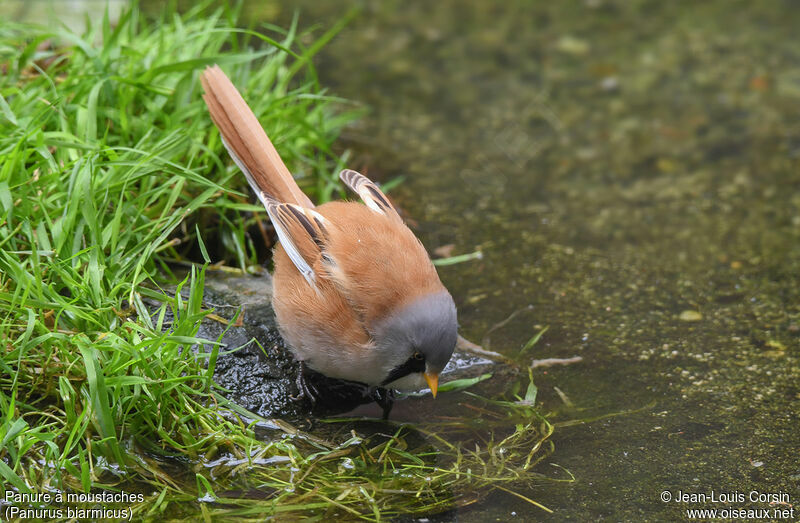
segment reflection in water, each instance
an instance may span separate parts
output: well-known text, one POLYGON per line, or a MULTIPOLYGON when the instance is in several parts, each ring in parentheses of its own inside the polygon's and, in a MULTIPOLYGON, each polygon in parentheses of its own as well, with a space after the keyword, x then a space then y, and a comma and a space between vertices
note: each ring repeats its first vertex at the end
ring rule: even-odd
MULTIPOLYGON (((368 104, 373 111, 348 133, 343 144, 357 151, 355 167, 384 182, 401 174, 407 180, 391 194, 418 226, 417 231, 429 250, 455 243, 454 254, 483 250, 484 259, 439 269, 457 301, 463 333, 475 340, 516 311, 514 319, 491 335, 491 349, 513 355, 541 325, 551 327, 533 353, 534 358, 583 356, 583 363, 539 373, 540 398, 555 409, 562 404, 554 385, 576 405, 562 414, 563 419, 636 409, 656 400, 654 409, 557 431, 554 461, 569 468, 579 479, 574 485, 533 489, 528 493, 557 511, 558 519, 677 517, 684 506, 659 502, 658 493, 667 488, 703 491, 714 489, 789 489, 788 477, 799 472, 790 450, 798 447, 798 336, 800 332, 800 161, 800 69, 794 37, 800 14, 774 3, 735 9, 726 1, 703 4, 591 1, 576 4, 445 2, 366 2, 360 16, 317 58, 323 82, 339 95, 368 104)), ((299 6, 303 25, 334 20, 345 14, 337 2, 299 1, 281 7, 284 20, 299 6)), ((494 502, 462 515, 476 520, 530 510, 521 501, 497 492, 494 502)))

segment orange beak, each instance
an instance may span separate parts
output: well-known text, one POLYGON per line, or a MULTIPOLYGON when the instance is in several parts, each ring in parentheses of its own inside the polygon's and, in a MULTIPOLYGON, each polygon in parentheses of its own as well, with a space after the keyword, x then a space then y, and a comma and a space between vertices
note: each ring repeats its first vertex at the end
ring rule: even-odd
POLYGON ((438 387, 439 375, 435 373, 424 372, 424 377, 426 381, 429 386, 433 396, 435 398, 437 394, 438 387))

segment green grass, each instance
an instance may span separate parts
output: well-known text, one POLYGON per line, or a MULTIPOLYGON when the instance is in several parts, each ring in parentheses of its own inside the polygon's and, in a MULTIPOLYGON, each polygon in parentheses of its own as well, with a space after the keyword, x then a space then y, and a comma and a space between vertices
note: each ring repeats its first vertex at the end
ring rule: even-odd
POLYGON ((494 422, 462 421, 424 427, 397 427, 394 436, 346 436, 332 442, 301 433, 282 422, 271 438, 256 438, 254 425, 222 408, 212 378, 219 344, 197 338, 199 324, 209 312, 201 307, 205 267, 194 267, 175 295, 162 290, 171 277, 170 260, 221 260, 245 270, 259 261, 261 207, 253 205, 243 178, 226 155, 200 96, 199 74, 206 65, 219 63, 243 91, 301 185, 318 202, 339 193, 335 174, 343 161, 330 149, 342 127, 353 119, 359 108, 323 93, 309 58, 341 28, 341 23, 306 46, 295 25, 284 31, 269 27, 267 33, 237 29, 235 11, 198 8, 180 16, 166 11, 160 22, 146 21, 134 4, 113 27, 107 20, 81 35, 0 22, 0 270, 0 479, 22 492, 122 490, 144 492, 146 501, 132 506, 137 516, 254 516, 272 513, 300 515, 337 513, 374 520, 397 513, 427 513, 459 504, 458 488, 470 492, 530 477, 530 467, 543 456, 552 427, 528 401, 492 405, 494 422), (188 348, 198 343, 213 349, 200 357, 188 348), (470 442, 468 448, 450 443, 457 437, 470 442), (175 508, 188 500, 192 509, 175 508))

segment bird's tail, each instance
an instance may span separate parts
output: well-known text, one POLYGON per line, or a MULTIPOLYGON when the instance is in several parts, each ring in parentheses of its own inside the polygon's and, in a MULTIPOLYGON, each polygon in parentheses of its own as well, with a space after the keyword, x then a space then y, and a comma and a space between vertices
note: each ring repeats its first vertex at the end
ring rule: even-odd
POLYGON ((243 172, 252 188, 264 203, 271 198, 280 202, 297 204, 304 207, 313 208, 313 204, 298 186, 255 116, 238 91, 220 68, 216 65, 208 68, 202 73, 201 80, 205 92, 203 97, 209 109, 212 119, 219 130, 224 144, 233 159, 243 172))

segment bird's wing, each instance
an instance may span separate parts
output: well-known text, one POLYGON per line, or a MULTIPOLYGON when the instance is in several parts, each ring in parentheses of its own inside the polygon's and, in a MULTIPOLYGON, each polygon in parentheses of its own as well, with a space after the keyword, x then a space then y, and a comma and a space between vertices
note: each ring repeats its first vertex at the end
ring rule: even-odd
POLYGON ((374 212, 393 218, 400 220, 400 217, 396 210, 391 204, 383 192, 379 189, 377 185, 367 178, 354 170, 346 169, 340 172, 340 179, 353 191, 358 194, 367 207, 374 212))
POLYGON ((312 209, 293 204, 279 202, 262 192, 258 197, 263 201, 281 243, 289 258, 310 285, 315 288, 317 275, 313 268, 323 258, 325 246, 329 237, 329 229, 332 225, 321 215, 312 209))
POLYGON ((393 211, 387 216, 359 203, 353 202, 328 202, 317 209, 327 219, 329 238, 326 243, 317 273, 327 281, 331 281, 357 312, 368 330, 398 304, 416 296, 439 291, 442 286, 424 247, 393 211))

